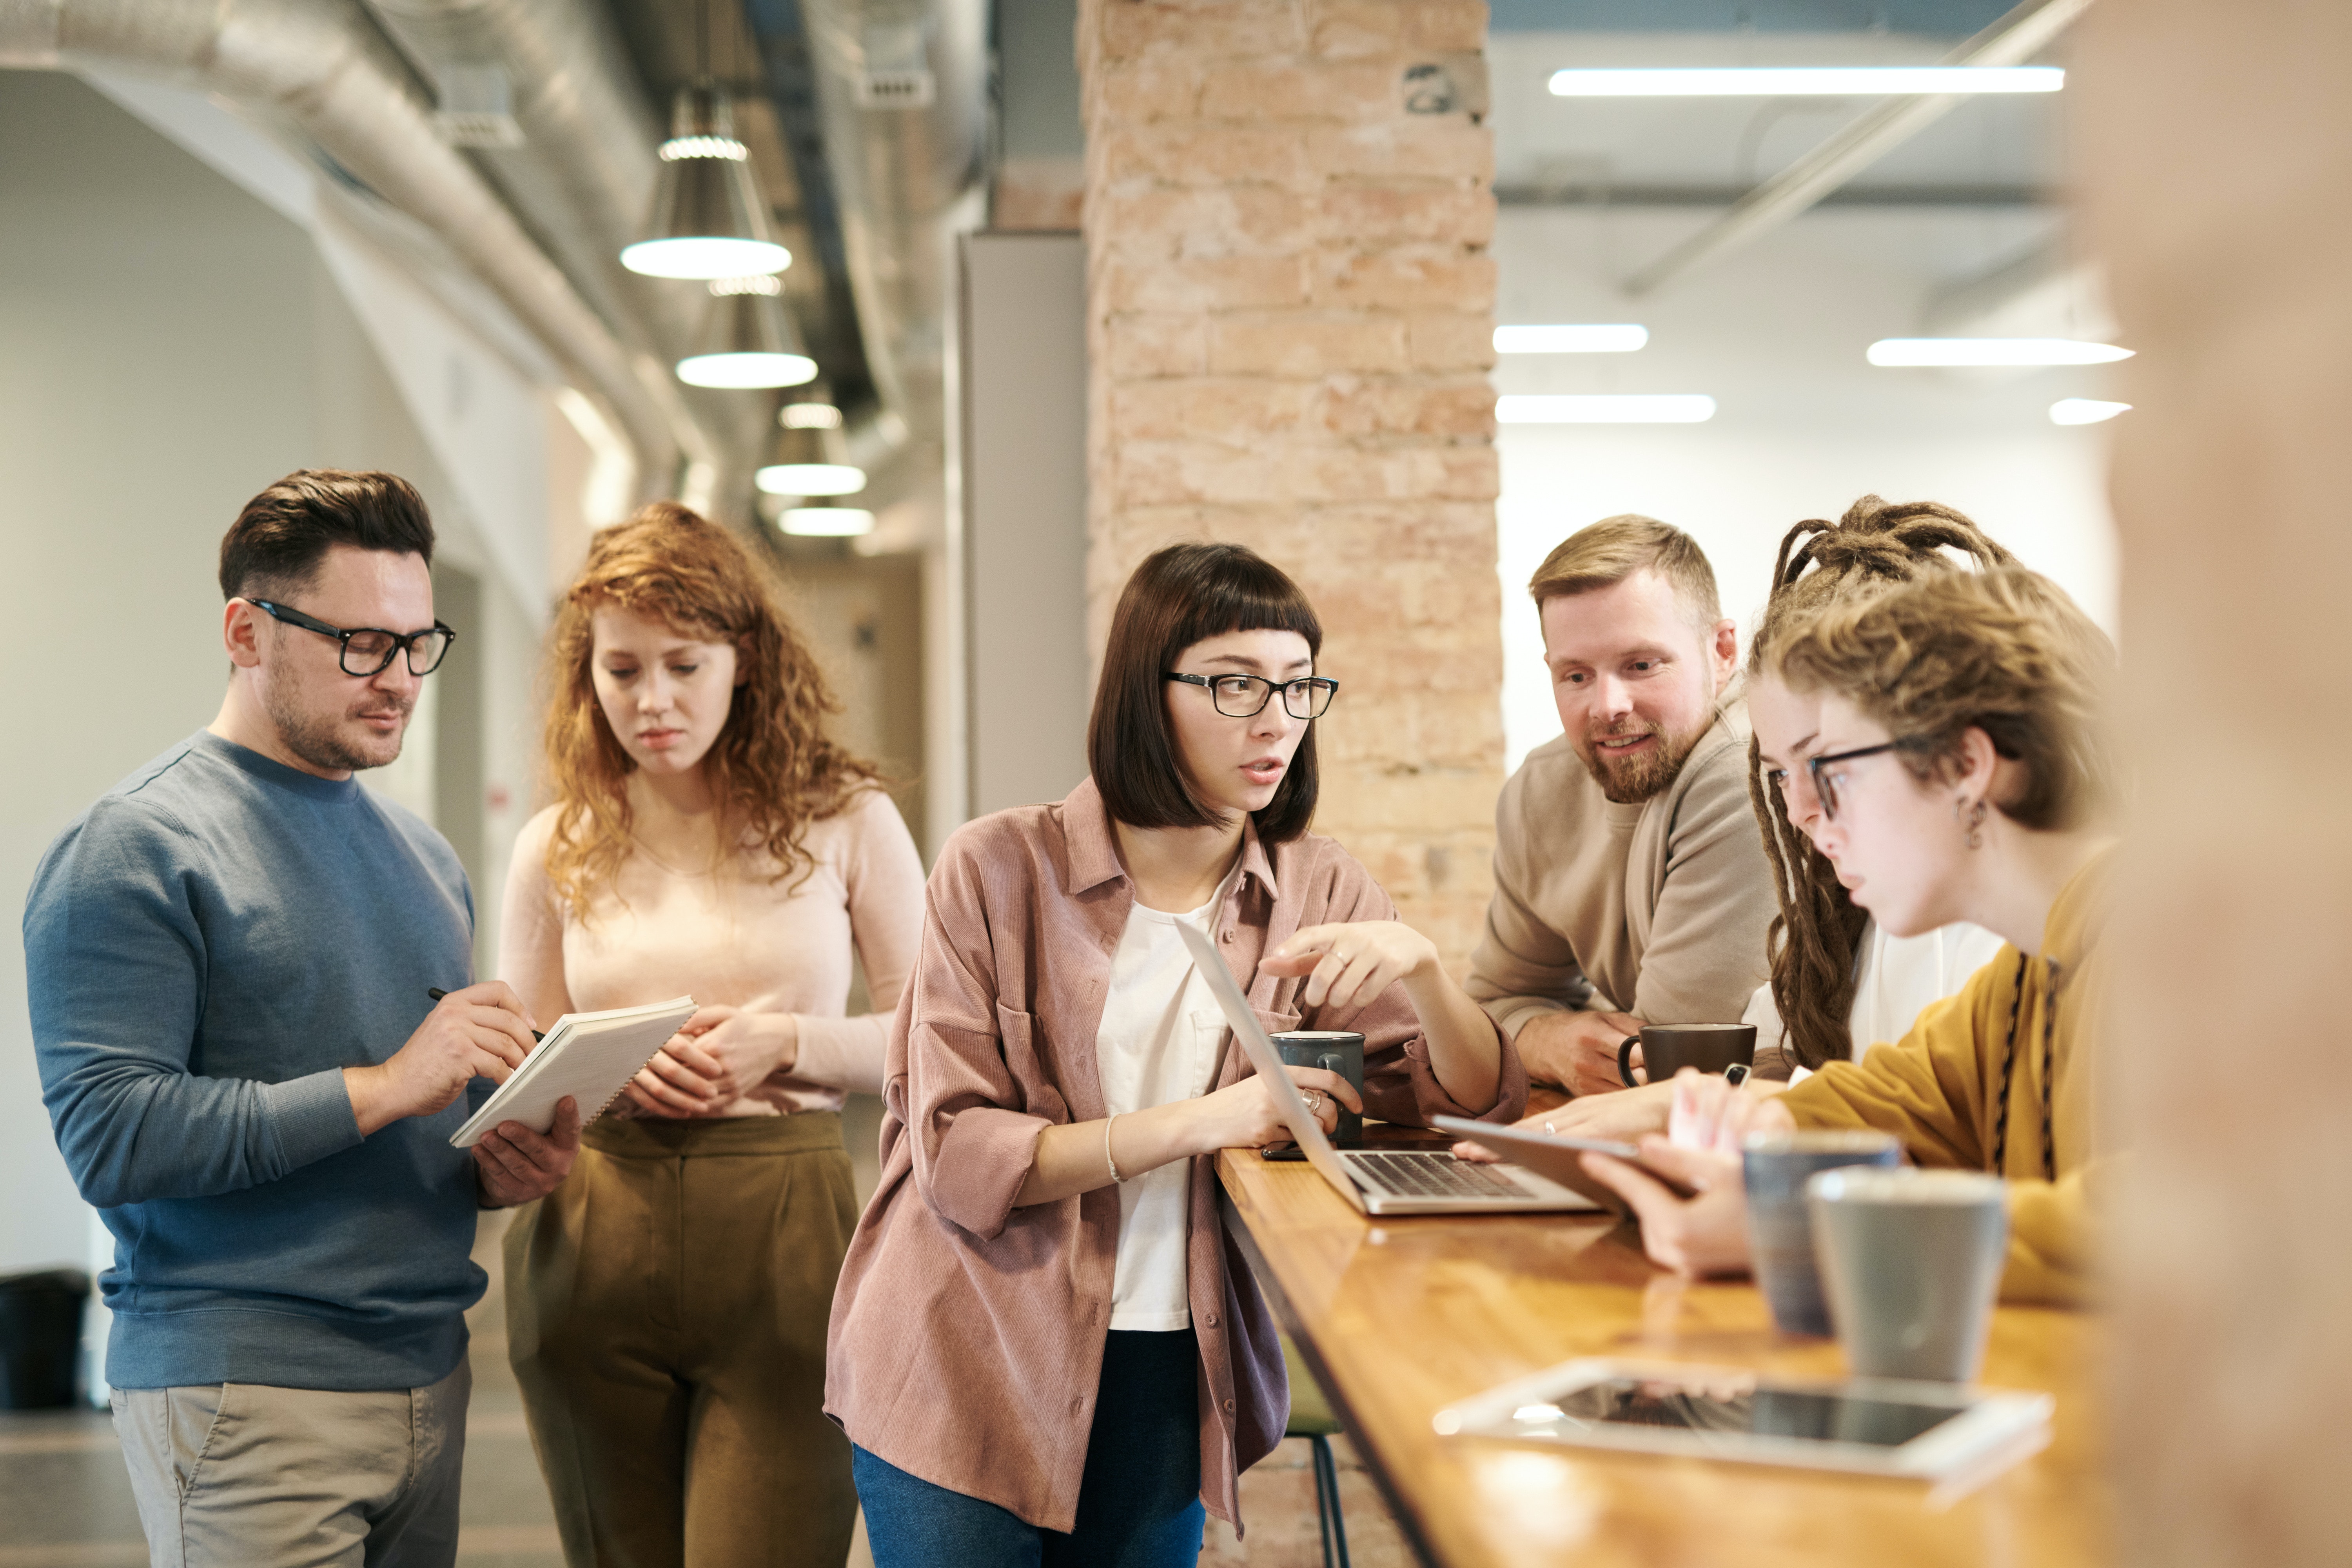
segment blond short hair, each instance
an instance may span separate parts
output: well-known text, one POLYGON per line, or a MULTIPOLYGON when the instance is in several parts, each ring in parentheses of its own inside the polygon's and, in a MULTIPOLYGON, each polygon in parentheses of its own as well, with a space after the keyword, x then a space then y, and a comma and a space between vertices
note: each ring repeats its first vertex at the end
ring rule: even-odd
POLYGON ((1695 626, 1704 631, 1721 618, 1717 588, 1711 566, 1695 539, 1664 521, 1638 514, 1622 514, 1604 519, 1575 532, 1550 552, 1529 581, 1528 590, 1539 611, 1552 598, 1583 594, 1613 585, 1645 569, 1654 571, 1669 584, 1695 626))

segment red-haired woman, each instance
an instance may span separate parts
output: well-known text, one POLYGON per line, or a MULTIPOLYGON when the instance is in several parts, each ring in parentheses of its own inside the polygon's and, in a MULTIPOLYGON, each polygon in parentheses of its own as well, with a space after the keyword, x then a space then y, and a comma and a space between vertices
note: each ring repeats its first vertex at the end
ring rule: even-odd
POLYGON ((1318 795, 1313 721, 1336 684, 1314 672, 1321 627, 1295 583, 1248 550, 1195 543, 1160 551, 1139 566, 1116 607, 1089 731, 1090 776, 1059 804, 1003 811, 966 826, 943 848, 929 888, 921 952, 888 1047, 881 1186, 861 1220, 835 1304, 826 1405, 845 1426, 877 1565, 1113 1563, 1146 1568, 1193 1562, 1202 1545, 1202 1507, 1233 1520, 1238 1473, 1274 1447, 1286 1421, 1286 1385, 1274 1325, 1217 1215, 1212 1154, 1286 1136, 1263 1081, 1253 1077, 1180 938, 1179 921, 1211 937, 1273 1027, 1357 1030, 1366 1037, 1362 1098, 1328 1071, 1290 1069, 1328 1128, 1339 1102, 1412 1123, 1440 1112, 1507 1120, 1524 1107, 1527 1079, 1511 1048, 1355 858, 1307 830, 1318 795))
POLYGON ((918 947, 923 875, 911 838, 869 767, 826 738, 829 690, 766 574, 731 534, 681 507, 658 503, 598 537, 556 616, 545 755, 554 802, 526 826, 515 848, 501 931, 499 972, 541 1018, 692 994, 703 1006, 606 1116, 588 1127, 577 1166, 562 1188, 515 1220, 506 1246, 509 1347, 571 1563, 841 1563, 856 1521, 848 1443, 820 1411, 825 1315, 856 1213, 838 1111, 845 1089, 879 1092, 887 1026, 918 947), (855 952, 877 1012, 845 1017, 855 952))

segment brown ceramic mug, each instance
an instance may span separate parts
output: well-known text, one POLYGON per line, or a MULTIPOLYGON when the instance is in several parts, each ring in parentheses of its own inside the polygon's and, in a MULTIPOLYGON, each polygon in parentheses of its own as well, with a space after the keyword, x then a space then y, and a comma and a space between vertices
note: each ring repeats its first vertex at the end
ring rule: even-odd
POLYGON ((1643 1025, 1638 1035, 1625 1037, 1618 1053, 1618 1072, 1626 1088, 1638 1087, 1630 1061, 1634 1047, 1641 1047, 1647 1082, 1664 1082, 1687 1066, 1705 1073, 1720 1074, 1732 1065, 1752 1066, 1757 1027, 1747 1024, 1643 1025))

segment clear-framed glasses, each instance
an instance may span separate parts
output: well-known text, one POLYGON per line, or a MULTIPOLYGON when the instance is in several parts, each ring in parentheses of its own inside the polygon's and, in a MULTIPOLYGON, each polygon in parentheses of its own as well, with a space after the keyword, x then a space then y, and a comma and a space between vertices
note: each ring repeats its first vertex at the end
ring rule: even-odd
POLYGON ((247 601, 283 623, 338 640, 340 647, 340 664, 345 674, 364 678, 376 676, 389 667, 394 657, 405 650, 408 671, 419 677, 430 674, 445 658, 457 635, 453 629, 437 620, 431 628, 405 634, 377 628, 341 628, 273 602, 256 598, 247 601))
POLYGON ((1833 822, 1838 816, 1838 773, 1824 771, 1833 764, 1897 751, 1914 749, 1920 743, 1916 738, 1902 738, 1880 744, 1837 752, 1811 756, 1804 759, 1808 778, 1821 805, 1824 818, 1833 822))
POLYGON ((1204 676, 1166 671, 1166 679, 1208 689, 1218 713, 1230 717, 1254 717, 1263 710, 1277 689, 1282 693, 1284 707, 1290 717, 1305 721, 1319 717, 1328 709, 1339 685, 1335 679, 1309 677, 1279 683, 1262 677, 1238 674, 1204 676))

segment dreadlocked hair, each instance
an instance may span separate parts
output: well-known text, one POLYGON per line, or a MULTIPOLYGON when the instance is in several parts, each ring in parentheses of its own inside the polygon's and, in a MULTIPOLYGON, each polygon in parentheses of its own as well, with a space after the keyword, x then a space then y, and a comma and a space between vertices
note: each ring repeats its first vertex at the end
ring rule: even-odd
POLYGON ((604 719, 592 675, 594 613, 609 606, 667 626, 681 635, 736 647, 740 680, 724 726, 701 763, 729 829, 745 849, 763 855, 771 879, 801 881, 814 866, 803 842, 809 825, 841 812, 861 790, 885 783, 876 766, 851 754, 825 733, 826 719, 842 710, 808 645, 786 612, 773 574, 728 530, 674 502, 655 502, 593 537, 587 562, 558 606, 548 655, 551 694, 543 737, 547 773, 559 812, 545 863, 553 886, 584 921, 596 896, 612 886, 630 848, 632 818, 625 781, 635 766, 604 719))
MULTIPOLYGON (((2014 558, 1960 511, 1931 501, 1892 504, 1870 494, 1854 502, 1836 523, 1815 518, 1794 524, 1779 547, 1769 596, 1753 636, 1748 668, 1751 681, 1773 666, 1775 650, 1828 607, 1871 598, 1926 574, 1958 570, 1949 550, 1987 569, 2014 564, 2014 558)), ((1763 768, 1759 743, 1751 737, 1748 787, 1767 848, 1779 909, 1768 934, 1771 989, 1790 1055, 1809 1069, 1851 1055, 1850 1018, 1856 987, 1856 954, 1869 916, 1853 902, 1826 858, 1789 820, 1782 788, 1763 768)))

